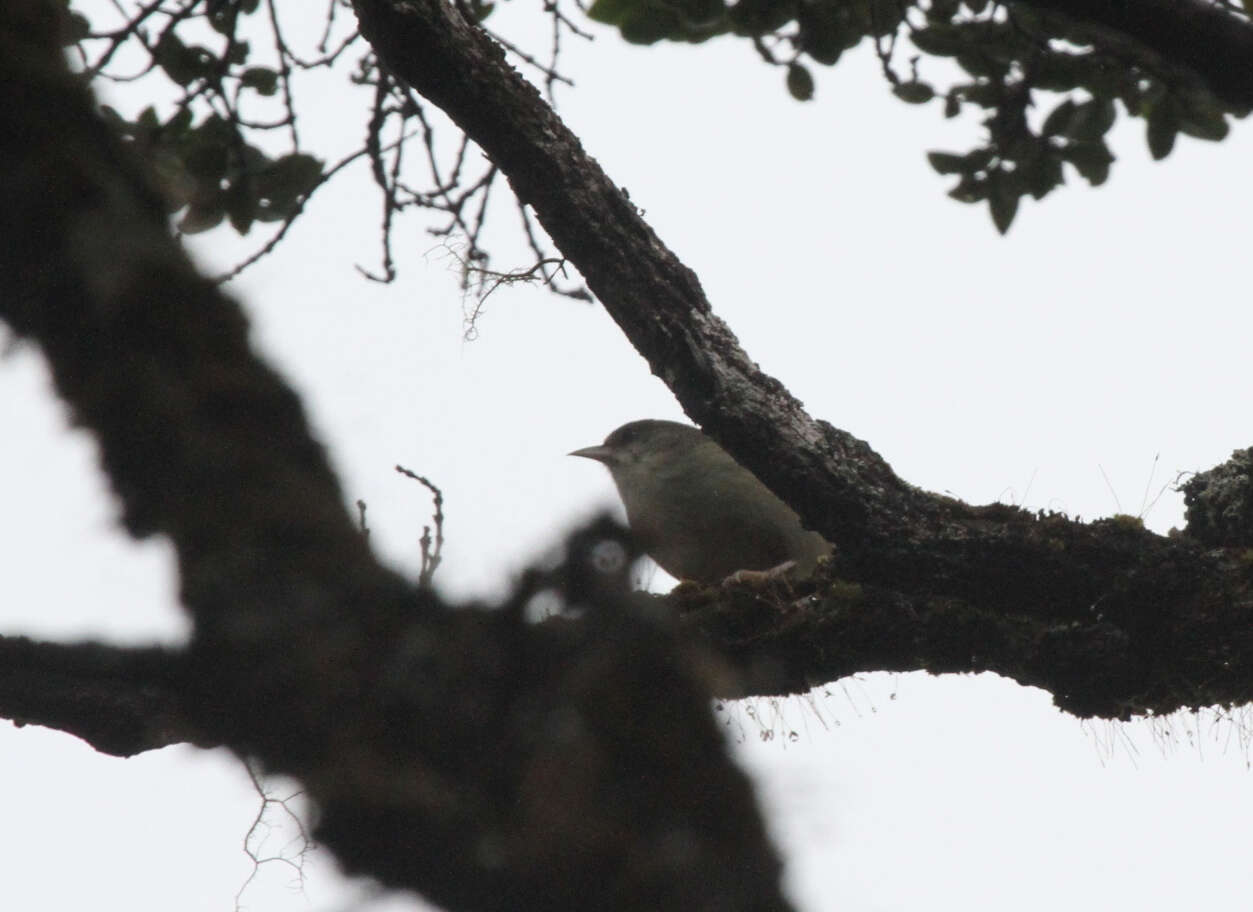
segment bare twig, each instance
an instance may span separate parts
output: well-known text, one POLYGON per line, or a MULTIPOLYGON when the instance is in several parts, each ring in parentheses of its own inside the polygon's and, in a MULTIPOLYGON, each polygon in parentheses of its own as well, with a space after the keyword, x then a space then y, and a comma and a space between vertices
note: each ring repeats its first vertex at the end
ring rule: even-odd
POLYGON ((442 550, 444 542, 443 527, 444 520, 443 505, 443 495, 441 489, 427 478, 397 464, 394 469, 401 474, 420 483, 432 493, 434 508, 433 518, 434 526, 434 538, 432 547, 431 526, 423 526, 423 534, 420 540, 421 556, 421 564, 418 585, 427 589, 431 584, 433 575, 442 560, 442 550))

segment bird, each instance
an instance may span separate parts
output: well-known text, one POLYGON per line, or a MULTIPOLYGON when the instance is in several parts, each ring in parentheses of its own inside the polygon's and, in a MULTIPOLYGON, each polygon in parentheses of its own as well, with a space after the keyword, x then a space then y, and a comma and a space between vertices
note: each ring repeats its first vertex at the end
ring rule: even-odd
POLYGON ((726 451, 696 427, 672 421, 647 419, 628 422, 610 433, 602 444, 578 449, 568 454, 598 461, 609 470, 625 507, 630 528, 637 543, 661 568, 679 580, 712 583, 764 574, 811 575, 820 558, 832 552, 832 545, 818 533, 804 528, 798 515, 726 451))

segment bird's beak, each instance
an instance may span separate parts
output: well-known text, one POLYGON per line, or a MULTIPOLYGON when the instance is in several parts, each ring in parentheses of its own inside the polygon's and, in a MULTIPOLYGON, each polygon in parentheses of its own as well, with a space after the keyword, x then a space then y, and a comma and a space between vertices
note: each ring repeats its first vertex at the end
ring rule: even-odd
POLYGON ((606 463, 610 462, 613 451, 609 448, 603 445, 597 445, 579 449, 566 454, 568 455, 586 458, 606 463))

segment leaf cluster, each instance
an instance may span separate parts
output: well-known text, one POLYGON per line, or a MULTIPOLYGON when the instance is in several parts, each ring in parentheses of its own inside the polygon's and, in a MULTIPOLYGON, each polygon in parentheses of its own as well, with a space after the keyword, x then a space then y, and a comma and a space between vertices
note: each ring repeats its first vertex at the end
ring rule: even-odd
POLYGON ((69 40, 76 45, 85 77, 129 83, 158 74, 178 93, 172 104, 148 105, 134 115, 103 105, 105 119, 153 168, 171 213, 182 213, 176 225, 186 234, 208 230, 227 220, 238 233, 246 234, 255 223, 291 220, 324 176, 323 162, 300 148, 289 96, 287 61, 259 63, 243 21, 261 8, 260 0, 184 0, 178 4, 139 6, 116 27, 96 29, 80 9, 71 11, 69 40), (282 152, 268 136, 276 131, 288 137, 282 152), (139 59, 139 73, 124 74, 123 65, 139 59))
POLYGON ((1171 153, 1178 133, 1216 142, 1228 135, 1228 116, 1243 117, 1249 109, 1220 101, 1195 75, 1168 64, 1149 53, 1058 16, 1017 9, 1013 16, 953 19, 936 3, 928 12, 927 24, 910 32, 911 43, 929 55, 951 58, 970 78, 949 87, 943 98, 945 116, 954 117, 968 104, 981 112, 986 133, 982 145, 965 153, 930 152, 928 158, 936 172, 959 177, 949 196, 966 203, 986 202, 998 231, 1007 232, 1023 197, 1042 198, 1063 183, 1071 169, 1094 187, 1105 183, 1115 158, 1106 138, 1120 116, 1142 119, 1151 156, 1159 160, 1171 153), (1043 106, 1050 105, 1047 116, 1032 116, 1043 106))
POLYGON ((765 62, 785 68, 787 90, 798 100, 812 99, 816 85, 808 64, 835 65, 846 50, 872 40, 893 95, 910 104, 940 103, 950 119, 970 107, 979 112, 985 132, 981 145, 965 152, 931 152, 928 159, 939 173, 959 178, 949 195, 964 203, 986 202, 998 231, 1007 231, 1025 195, 1038 200, 1062 184, 1069 169, 1094 186, 1104 183, 1115 158, 1105 138, 1120 116, 1143 119, 1150 153, 1158 160, 1169 154, 1179 133, 1215 141, 1227 136, 1229 116, 1244 117, 1248 108, 1218 98, 1197 75, 1121 34, 1021 4, 1005 6, 985 0, 693 0, 596 0, 588 11, 591 18, 617 27, 628 42, 651 43, 661 40, 699 42, 719 34, 749 38, 765 62), (918 75, 920 59, 950 76, 946 87, 918 75), (897 71, 907 48, 908 73, 897 71), (1048 115, 1036 115, 1047 104, 1048 115))
MULTIPOLYGON (((938 173, 955 178, 948 195, 962 203, 985 204, 998 231, 1008 231, 1025 196, 1040 200, 1076 173, 1094 187, 1107 181, 1115 158, 1107 137, 1118 121, 1139 117, 1153 158, 1167 157, 1180 133, 1212 141, 1226 137, 1230 117, 1242 117, 1249 110, 1227 92, 1220 97, 1193 69, 1119 31, 1019 2, 1006 5, 980 0, 595 0, 586 12, 592 19, 615 26, 626 40, 647 45, 664 40, 698 44, 721 34, 748 40, 763 61, 782 70, 791 96, 811 100, 817 89, 813 65, 831 66, 864 41, 872 44, 892 93, 907 104, 939 104, 945 117, 973 114, 983 127, 973 149, 932 151, 928 160, 938 173)), ((336 12, 347 0, 325 0, 327 28, 316 59, 304 61, 291 52, 280 31, 276 7, 256 0, 175 0, 166 4, 135 4, 118 28, 97 31, 81 13, 73 12, 68 40, 77 43, 86 77, 131 81, 139 76, 116 76, 117 60, 139 47, 145 74, 158 73, 181 94, 173 108, 157 105, 132 116, 109 111, 110 121, 152 160, 185 232, 203 231, 227 221, 241 235, 258 222, 281 222, 278 233, 257 256, 272 248, 318 186, 355 157, 368 157, 384 202, 383 281, 394 274, 388 243, 393 215, 410 206, 446 212, 449 222, 431 233, 442 236, 454 231, 468 238, 467 262, 479 263, 487 255, 478 244, 494 170, 477 178, 467 172, 464 142, 442 163, 420 98, 395 86, 368 53, 358 61, 353 81, 375 93, 364 146, 340 162, 328 165, 300 146, 293 73, 334 63, 358 36, 329 48, 336 12), (406 139, 421 134, 430 171, 430 189, 414 190, 400 168, 406 139), (269 9, 271 54, 251 47, 264 28, 240 26, 261 9, 269 9), (285 148, 275 149, 272 132, 286 132, 285 148)), ((544 64, 497 36, 525 64, 539 68, 549 89, 563 80, 553 62, 544 64)), ((480 23, 494 10, 490 2, 466 0, 457 7, 465 18, 480 23)), ((545 7, 557 31, 583 36, 555 2, 545 7)), ((552 259, 528 223, 525 234, 539 264, 552 259)))
MULTIPOLYGON (((274 0, 171 0, 159 3, 117 0, 110 14, 79 0, 63 0, 67 5, 62 41, 73 47, 82 76, 88 81, 125 83, 132 98, 140 79, 151 103, 136 112, 102 105, 106 123, 146 160, 182 233, 203 232, 227 223, 242 236, 261 223, 273 223, 268 239, 220 279, 232 277, 273 250, 304 210, 311 195, 351 163, 367 164, 381 201, 380 235, 381 271, 356 267, 368 279, 387 282, 398 274, 390 249, 394 219, 406 209, 434 210, 445 218, 427 232, 456 247, 467 291, 491 259, 481 241, 498 172, 460 131, 379 65, 372 49, 359 36, 349 0, 322 0, 321 40, 288 41, 281 16, 308 16, 307 4, 274 0), (308 101, 315 87, 308 75, 319 68, 328 70, 361 99, 360 143, 334 160, 302 144, 301 131, 312 117, 323 133, 334 109, 308 101)), ((566 282, 560 264, 519 203, 527 245, 536 265, 520 270, 561 294, 587 298, 582 286, 566 282)), ((551 64, 544 64, 497 36, 519 59, 540 71, 548 88, 570 81, 555 70, 556 43, 551 64)), ((488 0, 461 0, 456 7, 461 16, 480 25, 495 8, 488 0)), ((545 11, 554 18, 554 33, 580 34, 556 2, 545 11)))
POLYGON ((190 110, 183 106, 163 122, 152 105, 130 120, 107 105, 102 110, 107 121, 150 160, 171 212, 182 212, 177 227, 186 234, 209 230, 227 219, 237 232, 246 235, 254 221, 265 222, 283 221, 293 216, 309 192, 322 180, 323 162, 311 155, 296 151, 274 158, 244 139, 236 125, 217 114, 209 114, 196 123, 190 110))

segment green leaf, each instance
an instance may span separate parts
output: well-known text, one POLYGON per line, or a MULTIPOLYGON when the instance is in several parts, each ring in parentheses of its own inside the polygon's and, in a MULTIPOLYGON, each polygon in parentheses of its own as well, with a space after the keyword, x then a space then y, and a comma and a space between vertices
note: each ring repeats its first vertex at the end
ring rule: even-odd
POLYGON ((956 55, 957 62, 969 75, 987 77, 998 82, 1004 79, 1009 69, 1009 63, 1005 60, 979 50, 971 50, 969 44, 966 50, 956 55))
POLYGON ((812 99, 815 89, 814 80, 808 69, 799 64, 793 63, 787 67, 786 83, 789 92, 796 100, 807 101, 812 99))
POLYGON ((166 73, 172 81, 181 86, 186 86, 195 80, 212 74, 216 60, 206 49, 196 46, 187 46, 171 31, 167 30, 158 41, 153 54, 153 59, 166 73))
POLYGON ((930 0, 926 13, 929 20, 937 22, 946 22, 950 21, 960 8, 960 0, 930 0))
POLYGON ((276 180, 292 183, 299 193, 307 192, 321 179, 324 164, 314 156, 302 153, 291 153, 277 160, 269 171, 276 180))
POLYGON ((250 67, 242 73, 240 79, 241 85, 252 89, 262 96, 271 96, 276 93, 278 85, 278 72, 265 67, 250 67))
POLYGON ((226 175, 229 145, 211 131, 204 130, 203 128, 191 132, 185 141, 182 151, 184 166, 189 174, 199 182, 210 185, 215 185, 226 175))
POLYGON ((1055 107, 1045 120, 1041 130, 1041 135, 1048 136, 1066 133, 1068 127, 1074 116, 1077 105, 1073 100, 1067 98, 1055 107))
POLYGON ((1113 124, 1116 116, 1116 111, 1113 101, 1108 98, 1095 98, 1076 106, 1073 116, 1065 132, 1067 136, 1078 140, 1091 141, 1100 140, 1113 124))
POLYGON ((238 12, 238 8, 226 0, 207 0, 206 9, 207 19, 211 28, 223 35, 228 35, 234 30, 238 12))
POLYGON ((760 36, 777 30, 799 15, 795 3, 790 0, 740 0, 728 9, 727 19, 736 34, 747 36, 760 36))
POLYGON ((195 78, 194 70, 187 67, 186 54, 186 47, 178 37, 172 32, 166 32, 159 40, 154 50, 153 61, 165 71, 172 81, 179 85, 186 85, 195 78))
POLYGON ((959 87, 959 94, 963 100, 976 104, 986 109, 998 108, 1003 99, 1004 91, 1000 82, 990 82, 983 83, 969 83, 959 87))
POLYGON ((870 8, 870 34, 882 37, 895 34, 905 14, 906 5, 897 0, 869 0, 870 8))
POLYGON ((191 125, 193 116, 190 107, 182 104, 162 128, 163 137, 169 139, 179 139, 187 133, 191 125))
POLYGON ((1065 53, 1045 52, 1033 61, 1031 68, 1031 83, 1034 88, 1061 93, 1070 92, 1082 83, 1075 61, 1076 55, 1065 53))
POLYGON ((236 126, 219 115, 213 114, 206 118, 196 129, 196 135, 207 141, 222 145, 234 144, 236 140, 236 126))
POLYGON ((105 122, 121 133, 125 133, 130 125, 120 114, 116 109, 111 106, 103 103, 99 108, 99 112, 105 122))
POLYGON ((255 193, 261 206, 256 212, 256 218, 267 221, 285 218, 294 212, 298 204, 320 181, 323 173, 323 163, 315 157, 302 153, 291 153, 277 160, 257 174, 254 179, 255 193))
POLYGON ((1064 175, 1061 157, 1056 150, 1050 148, 1045 144, 1040 144, 1039 153, 1028 161, 1021 163, 1021 176, 1028 192, 1038 201, 1064 181, 1064 175))
POLYGON ((650 45, 664 38, 672 37, 679 30, 680 22, 678 15, 672 10, 656 6, 647 6, 630 11, 619 27, 623 39, 632 44, 650 45))
POLYGON ((193 203, 178 223, 179 230, 187 234, 200 233, 211 229, 219 225, 225 216, 224 210, 216 201, 212 204, 193 203))
POLYGON ((242 235, 248 232, 257 215, 259 207, 259 201, 249 181, 238 181, 225 194, 225 207, 226 213, 232 226, 238 234, 242 235))
POLYGON ((1020 199, 1017 183, 1013 176, 1002 172, 996 172, 990 182, 990 192, 988 199, 990 214, 999 233, 1003 235, 1008 231, 1016 214, 1020 199))
POLYGON ((259 7, 259 0, 206 0, 206 11, 210 26, 222 34, 231 34, 235 29, 238 16, 250 14, 256 11, 259 7))
POLYGON ((963 173, 969 169, 965 156, 937 151, 927 152, 928 161, 936 172, 940 174, 946 174, 963 173))
POLYGON ((905 102, 912 104, 920 104, 928 102, 935 97, 935 92, 930 84, 919 81, 897 83, 893 88, 893 94, 905 102))
POLYGON ((959 28, 949 25, 941 25, 933 24, 924 28, 913 31, 910 35, 910 40, 917 48, 925 53, 937 56, 954 56, 967 49, 968 43, 962 36, 959 28))
POLYGON ((495 8, 496 4, 492 2, 485 2, 485 0, 468 0, 467 5, 467 10, 476 23, 483 23, 491 14, 495 8))
MULTIPOLYGON (((800 30, 799 37, 799 47, 817 62, 827 65, 834 65, 839 59, 849 42, 849 31, 844 18, 833 4, 826 3, 802 3, 797 10, 797 23, 800 30)), ((861 35, 853 35, 854 43, 861 35)))
POLYGON ((1179 127, 1182 132, 1199 139, 1217 141, 1224 139, 1229 131, 1223 110, 1212 96, 1207 93, 1196 92, 1189 94, 1180 100, 1179 111, 1179 127))
POLYGON ((1060 151, 1060 155, 1072 164, 1081 175, 1093 186, 1100 186, 1108 177, 1110 166, 1115 159, 1102 139, 1095 142, 1079 142, 1073 143, 1060 151))
POLYGON ((974 203, 986 198, 988 191, 987 182, 979 179, 969 173, 964 175, 957 185, 947 193, 950 197, 960 202, 967 203, 974 203))
POLYGON ((75 44, 87 37, 91 30, 90 21, 83 15, 76 11, 70 11, 66 18, 61 36, 62 44, 67 45, 75 44))
POLYGON ((151 168, 161 189, 166 205, 167 212, 175 212, 183 208, 195 198, 199 189, 196 181, 188 175, 181 160, 172 149, 154 149, 151 158, 151 168))
POLYGON ((710 26, 716 23, 720 26, 727 12, 724 0, 683 0, 678 4, 681 17, 690 30, 708 30, 710 26))
POLYGON ((595 21, 614 26, 620 25, 631 13, 640 9, 643 4, 636 0, 596 0, 587 11, 587 16, 595 21))
POLYGON ((1148 117, 1147 130, 1147 141, 1152 157, 1156 160, 1161 160, 1168 156, 1172 150, 1179 127, 1178 117, 1174 101, 1170 96, 1164 96, 1154 106, 1148 117))

